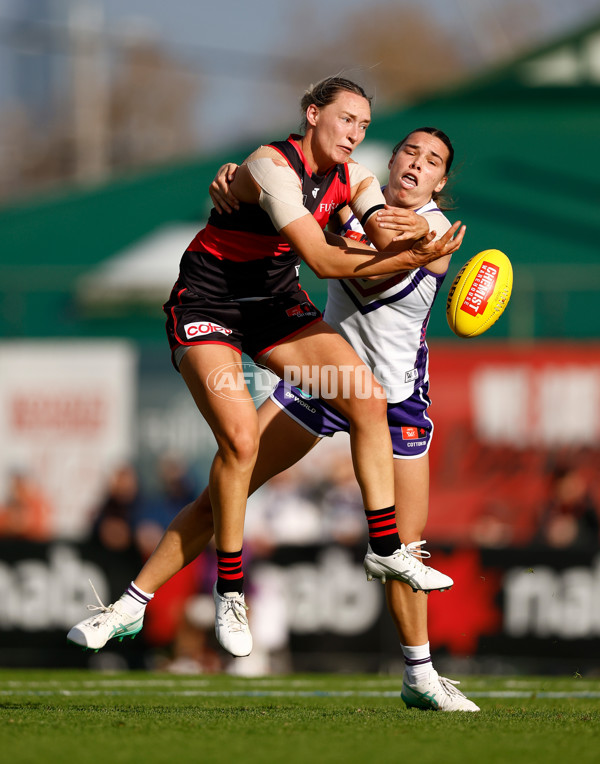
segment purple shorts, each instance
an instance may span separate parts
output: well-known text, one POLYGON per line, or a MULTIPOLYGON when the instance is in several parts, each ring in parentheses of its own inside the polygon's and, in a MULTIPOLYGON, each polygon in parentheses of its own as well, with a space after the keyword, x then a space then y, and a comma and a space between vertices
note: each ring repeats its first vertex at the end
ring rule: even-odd
MULTIPOLYGON (((394 457, 404 459, 417 458, 426 454, 429 449, 433 432, 433 422, 427 415, 427 409, 431 402, 428 396, 429 384, 425 383, 408 398, 398 403, 388 403, 387 416, 392 441, 394 457)), ((280 381, 271 394, 271 399, 287 414, 304 428, 318 437, 331 436, 340 431, 349 432, 349 424, 347 419, 328 404, 318 398, 312 398, 298 389, 280 381)))

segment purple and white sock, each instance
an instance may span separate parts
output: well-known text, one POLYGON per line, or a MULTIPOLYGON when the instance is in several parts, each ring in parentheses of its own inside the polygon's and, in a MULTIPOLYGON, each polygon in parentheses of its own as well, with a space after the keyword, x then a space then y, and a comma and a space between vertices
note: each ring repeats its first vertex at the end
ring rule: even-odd
POLYGON ((145 592, 131 582, 120 599, 120 601, 128 614, 134 616, 142 612, 150 601, 154 596, 154 594, 145 592))
POLYGON ((402 645, 402 649, 404 656, 406 666, 405 671, 405 676, 408 683, 414 684, 421 680, 426 679, 433 668, 431 659, 429 641, 423 645, 415 646, 406 646, 402 645))

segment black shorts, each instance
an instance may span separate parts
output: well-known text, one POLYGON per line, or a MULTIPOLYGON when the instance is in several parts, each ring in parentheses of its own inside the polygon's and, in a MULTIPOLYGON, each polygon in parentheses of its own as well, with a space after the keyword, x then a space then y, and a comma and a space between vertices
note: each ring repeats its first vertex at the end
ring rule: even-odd
POLYGON ((167 315, 166 330, 172 354, 179 348, 207 343, 226 345, 246 354, 255 360, 275 346, 289 339, 315 322, 322 320, 322 315, 303 290, 261 299, 220 301, 203 298, 176 284, 169 299, 162 308, 167 315))

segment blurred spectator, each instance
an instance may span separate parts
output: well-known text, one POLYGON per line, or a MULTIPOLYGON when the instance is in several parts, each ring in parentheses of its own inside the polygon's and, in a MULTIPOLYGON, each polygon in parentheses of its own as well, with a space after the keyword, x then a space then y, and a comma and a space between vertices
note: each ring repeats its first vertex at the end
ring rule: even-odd
POLYGON ((308 545, 323 542, 324 524, 320 507, 306 491, 306 487, 302 482, 302 473, 294 469, 289 469, 275 476, 249 500, 246 515, 246 538, 257 556, 268 556, 273 547, 288 545, 308 545))
POLYGON ((141 502, 138 476, 134 467, 130 464, 122 464, 116 468, 109 478, 106 494, 98 507, 91 533, 91 540, 112 551, 126 552, 135 548, 134 528, 139 511, 141 502))
POLYGON ((214 631, 214 601, 211 594, 199 594, 188 598, 183 609, 181 620, 172 645, 172 658, 161 667, 172 673, 183 674, 192 674, 221 673, 224 668, 223 651, 219 648, 214 631))
MULTIPOLYGON (((162 586, 147 609, 144 630, 145 641, 154 648, 168 648, 172 658, 164 667, 171 671, 182 673, 209 673, 221 669, 220 659, 215 651, 214 625, 214 604, 211 591, 212 583, 216 574, 216 562, 212 546, 162 586), (191 611, 192 604, 207 594, 213 609, 213 617, 208 630, 197 614, 202 608, 191 611), (204 582, 210 570, 210 584, 204 582)), ((155 471, 155 482, 148 486, 147 494, 141 502, 136 515, 135 534, 136 547, 143 559, 148 559, 168 526, 181 509, 196 498, 197 491, 184 460, 179 456, 171 454, 158 459, 155 471)))
POLYGON ((598 546, 599 542, 600 525, 598 511, 588 481, 582 472, 574 467, 559 464, 553 469, 551 477, 551 492, 550 497, 540 516, 538 532, 532 541, 556 548, 577 548, 598 546))
POLYGON ((29 473, 22 471, 14 471, 9 478, 9 484, 8 495, 5 502, 0 507, 0 536, 23 539, 40 542, 48 540, 50 533, 51 506, 48 500, 35 480, 29 473))
POLYGON ((161 651, 167 650, 169 658, 161 667, 182 673, 209 673, 219 669, 216 662, 220 660, 214 633, 214 603, 212 595, 212 585, 216 571, 216 559, 214 551, 210 548, 161 586, 146 610, 144 625, 144 639, 148 645, 161 651), (205 609, 212 607, 212 621, 208 621, 205 609), (171 661, 178 666, 170 667, 171 661))
POLYGON ((490 500, 482 509, 481 513, 476 518, 471 529, 471 540, 478 546, 484 548, 502 548, 513 545, 514 539, 514 521, 508 504, 503 501, 495 500, 490 500))
POLYGON ((158 460, 156 472, 157 485, 153 486, 147 498, 140 504, 136 518, 135 537, 136 545, 145 560, 153 551, 166 528, 181 509, 196 498, 197 494, 194 484, 182 459, 172 455, 168 455, 158 460))
POLYGON ((363 503, 358 483, 355 475, 350 452, 339 450, 331 455, 327 477, 327 481, 321 488, 321 499, 320 503, 326 528, 325 534, 327 540, 349 546, 361 543, 367 544, 367 528, 365 521, 363 503))

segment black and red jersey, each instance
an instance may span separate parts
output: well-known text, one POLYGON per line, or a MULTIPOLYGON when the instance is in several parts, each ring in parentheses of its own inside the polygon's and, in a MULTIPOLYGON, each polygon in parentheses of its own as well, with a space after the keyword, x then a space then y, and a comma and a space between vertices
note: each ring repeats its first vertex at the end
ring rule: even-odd
MULTIPOLYGON (((296 291, 299 287, 298 276, 300 260, 284 237, 275 229, 268 214, 256 204, 241 203, 239 210, 220 215, 213 208, 205 228, 197 234, 181 260, 179 285, 208 298, 232 299, 266 296, 296 291)), ((300 179, 304 207, 311 212, 323 230, 332 215, 342 207, 350 203, 351 189, 347 163, 334 165, 322 176, 313 174, 298 143, 299 136, 292 135, 286 140, 268 144, 281 154, 300 179)))

